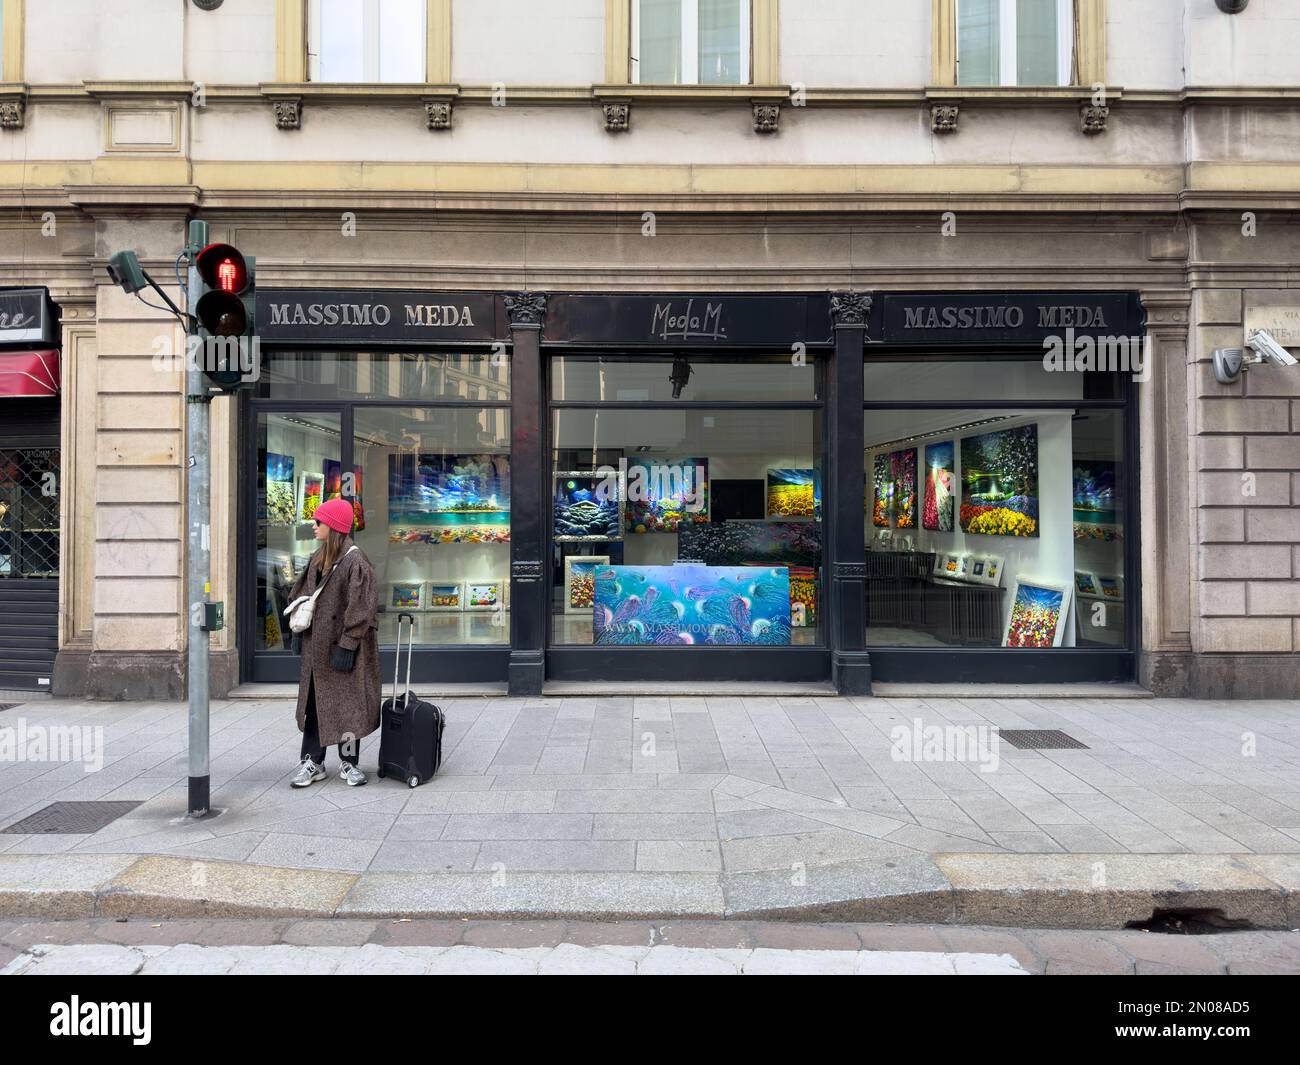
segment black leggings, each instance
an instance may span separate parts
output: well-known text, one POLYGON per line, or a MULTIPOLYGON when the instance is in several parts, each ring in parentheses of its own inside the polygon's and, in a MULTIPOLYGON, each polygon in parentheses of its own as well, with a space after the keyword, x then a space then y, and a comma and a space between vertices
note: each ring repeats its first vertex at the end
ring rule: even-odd
MULTIPOLYGON (((323 766, 327 750, 319 743, 319 729, 316 710, 313 679, 309 684, 309 690, 305 712, 305 724, 301 752, 303 758, 310 756, 313 762, 323 766)), ((357 766, 359 755, 359 739, 354 738, 338 744, 340 761, 345 761, 357 766)))

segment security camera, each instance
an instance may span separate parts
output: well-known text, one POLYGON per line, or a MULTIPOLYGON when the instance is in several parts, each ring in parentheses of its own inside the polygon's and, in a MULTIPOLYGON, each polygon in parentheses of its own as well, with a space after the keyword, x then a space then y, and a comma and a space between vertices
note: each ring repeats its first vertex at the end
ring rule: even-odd
POLYGON ((1270 334, 1263 330, 1258 330, 1247 337, 1245 344, 1262 357, 1252 362, 1262 362, 1265 358, 1274 365, 1283 367, 1297 365, 1298 360, 1270 334))

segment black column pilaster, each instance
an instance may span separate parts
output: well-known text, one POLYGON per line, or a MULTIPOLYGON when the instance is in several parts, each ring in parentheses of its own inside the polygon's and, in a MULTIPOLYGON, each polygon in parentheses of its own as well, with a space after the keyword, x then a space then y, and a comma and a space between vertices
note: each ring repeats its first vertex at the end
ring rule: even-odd
POLYGON ((539 337, 546 309, 545 295, 523 293, 505 296, 512 341, 511 390, 511 605, 510 610, 511 648, 508 667, 509 695, 540 695, 545 675, 546 581, 544 516, 549 514, 548 501, 543 498, 544 428, 542 421, 545 402, 539 337))
POLYGON ((829 594, 828 639, 832 654, 832 680, 841 695, 869 695, 871 691, 871 665, 865 642, 864 435, 864 337, 872 302, 871 295, 850 292, 831 294, 831 306, 835 340, 835 353, 827 406, 828 436, 830 442, 829 473, 832 507, 827 524, 826 588, 829 594))

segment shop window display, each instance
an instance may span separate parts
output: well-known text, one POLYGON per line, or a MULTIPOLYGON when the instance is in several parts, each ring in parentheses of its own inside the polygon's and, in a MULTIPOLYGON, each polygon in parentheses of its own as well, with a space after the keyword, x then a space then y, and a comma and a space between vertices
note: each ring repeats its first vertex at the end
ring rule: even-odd
POLYGON ((691 402, 696 394, 718 395, 728 375, 763 401, 817 393, 812 363, 793 376, 788 360, 755 361, 759 372, 748 376, 750 364, 737 359, 702 362, 682 390, 680 407, 632 407, 630 399, 667 397, 674 359, 580 360, 567 356, 553 361, 552 398, 577 397, 582 406, 555 406, 552 427, 554 485, 552 643, 609 646, 777 646, 821 643, 818 626, 822 574, 821 417, 818 409, 721 409, 691 402), (592 395, 622 396, 616 410, 588 402, 592 395))
POLYGON ((898 360, 867 369, 867 377, 890 381, 893 393, 873 392, 865 417, 864 537, 867 548, 867 643, 878 648, 974 647, 997 648, 1122 648, 1126 646, 1126 518, 1125 418, 1116 383, 1085 374, 1045 373, 1039 363, 1011 364, 1011 392, 1037 393, 1044 405, 1000 403, 996 363, 898 360), (953 392, 990 400, 958 409, 944 403, 953 392), (927 386, 942 380, 936 407, 924 406, 927 386), (903 502, 913 489, 920 497, 914 509, 903 502), (887 406, 896 396, 911 403, 887 406))

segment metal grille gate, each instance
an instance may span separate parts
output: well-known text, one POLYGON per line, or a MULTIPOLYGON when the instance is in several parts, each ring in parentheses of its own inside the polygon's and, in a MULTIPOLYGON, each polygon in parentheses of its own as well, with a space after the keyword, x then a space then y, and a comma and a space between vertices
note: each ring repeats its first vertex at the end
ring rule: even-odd
POLYGON ((57 648, 58 590, 60 546, 59 447, 0 447, 0 689, 48 689, 57 648))

